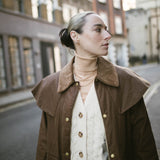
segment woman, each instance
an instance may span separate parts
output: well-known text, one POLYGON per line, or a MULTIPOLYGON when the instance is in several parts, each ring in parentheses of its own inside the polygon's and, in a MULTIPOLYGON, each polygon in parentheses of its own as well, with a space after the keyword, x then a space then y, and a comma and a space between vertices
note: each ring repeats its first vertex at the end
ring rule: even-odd
POLYGON ((38 106, 42 109, 42 116, 37 151, 37 160, 95 160, 105 160, 109 159, 122 160, 158 160, 158 158, 152 131, 143 99, 143 95, 149 86, 149 83, 128 69, 113 65, 113 64, 101 57, 108 54, 109 41, 111 36, 101 18, 93 12, 84 12, 72 17, 67 28, 62 29, 60 33, 60 37, 62 44, 72 49, 75 51, 75 55, 71 62, 64 67, 61 71, 45 78, 32 90, 32 92, 37 101, 38 106))

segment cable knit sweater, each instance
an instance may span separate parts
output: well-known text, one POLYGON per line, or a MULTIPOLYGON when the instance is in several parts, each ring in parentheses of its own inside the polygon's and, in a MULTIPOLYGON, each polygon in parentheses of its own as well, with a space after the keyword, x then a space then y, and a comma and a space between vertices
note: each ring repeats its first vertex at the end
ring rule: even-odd
POLYGON ((84 103, 83 103, 80 92, 79 93, 76 100, 73 111, 72 119, 71 136, 71 160, 105 160, 107 159, 106 140, 105 131, 103 121, 101 114, 100 108, 95 89, 94 83, 93 83, 88 94, 84 103))

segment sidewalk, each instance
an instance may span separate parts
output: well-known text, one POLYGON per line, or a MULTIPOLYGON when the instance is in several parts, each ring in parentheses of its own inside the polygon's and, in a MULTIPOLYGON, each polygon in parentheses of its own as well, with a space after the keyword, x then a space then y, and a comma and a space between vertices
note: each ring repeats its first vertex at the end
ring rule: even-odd
POLYGON ((134 71, 142 70, 145 69, 153 67, 160 65, 156 63, 150 63, 141 65, 133 66, 127 67, 133 70, 134 71))
POLYGON ((7 109, 8 111, 8 108, 13 108, 11 107, 17 105, 19 106, 20 104, 23 105, 26 103, 35 101, 33 99, 33 97, 31 93, 31 89, 26 89, 28 90, 19 91, 11 93, 6 94, 2 96, 0 96, 0 112, 1 112, 7 109))

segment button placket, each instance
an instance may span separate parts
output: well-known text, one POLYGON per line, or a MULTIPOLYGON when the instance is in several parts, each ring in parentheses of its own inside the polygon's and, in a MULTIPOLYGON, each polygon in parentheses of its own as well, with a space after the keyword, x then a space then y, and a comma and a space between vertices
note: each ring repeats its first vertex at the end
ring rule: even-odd
POLYGON ((80 159, 81 158, 83 158, 83 152, 79 152, 80 159))
POLYGON ((66 152, 65 155, 66 156, 68 157, 69 156, 69 152, 66 152))
POLYGON ((103 116, 104 120, 105 119, 107 118, 107 114, 104 113, 103 116))
POLYGON ((78 135, 81 139, 83 137, 83 133, 79 131, 78 135))
POLYGON ((110 155, 112 159, 115 158, 115 154, 111 153, 113 154, 110 155))
POLYGON ((66 117, 65 120, 67 122, 69 122, 70 118, 69 120, 69 117, 66 117))
POLYGON ((81 118, 83 117, 83 115, 81 111, 78 116, 81 118))

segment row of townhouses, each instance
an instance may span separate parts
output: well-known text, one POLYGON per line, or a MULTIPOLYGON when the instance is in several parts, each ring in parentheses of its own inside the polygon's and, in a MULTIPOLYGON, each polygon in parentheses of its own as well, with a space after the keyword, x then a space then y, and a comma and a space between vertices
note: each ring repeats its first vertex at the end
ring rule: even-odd
POLYGON ((109 54, 108 58, 114 63, 124 66, 128 66, 128 55, 125 22, 125 17, 122 5, 122 0, 51 0, 0 0, 0 102, 0 106, 4 106, 7 104, 31 98, 30 89, 44 77, 54 72, 58 71, 70 60, 71 56, 68 52, 68 50, 61 46, 58 34, 61 28, 65 26, 71 17, 77 13, 90 10, 97 12, 102 18, 108 27, 112 35, 113 35, 109 50, 109 54))
POLYGON ((137 56, 141 60, 142 56, 146 55, 147 58, 153 60, 157 59, 159 52, 158 46, 160 37, 160 28, 159 24, 160 20, 160 11, 159 13, 160 5, 159 0, 137 0, 138 9, 134 9, 130 10, 125 13, 123 9, 123 0, 0 0, 0 107, 3 106, 32 98, 30 91, 32 87, 44 77, 58 71, 68 63, 73 55, 69 53, 71 51, 61 45, 58 34, 61 29, 68 23, 69 19, 77 13, 90 10, 97 12, 102 18, 108 27, 109 30, 112 35, 109 48, 109 55, 106 57, 115 64, 126 66, 137 60, 137 56))

